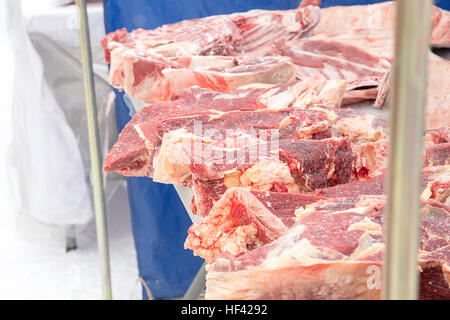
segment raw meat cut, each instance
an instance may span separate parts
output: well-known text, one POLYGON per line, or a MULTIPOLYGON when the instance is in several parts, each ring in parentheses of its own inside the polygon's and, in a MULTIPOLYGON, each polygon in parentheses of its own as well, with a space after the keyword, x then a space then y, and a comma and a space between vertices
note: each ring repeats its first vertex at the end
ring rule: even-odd
MULTIPOLYGON (((308 6, 303 1, 297 9, 281 11, 259 10, 252 10, 248 12, 212 16, 204 18, 187 20, 172 24, 164 25, 153 30, 136 29, 129 33, 125 28, 108 34, 102 42, 105 52, 105 59, 107 63, 111 62, 111 52, 117 49, 135 50, 141 54, 154 53, 167 57, 184 56, 205 56, 209 55, 220 56, 238 55, 244 53, 246 54, 261 50, 261 46, 270 47, 270 43, 283 39, 287 40, 303 36, 309 32, 319 21, 320 9, 315 5, 308 6)), ((258 52, 259 57, 264 52, 258 52)))
MULTIPOLYGON (((371 179, 376 176, 385 172, 387 168, 388 152, 388 142, 385 140, 379 140, 378 142, 372 143, 357 144, 352 146, 355 159, 353 164, 354 176, 354 181, 362 181, 371 179)), ((450 143, 445 143, 425 145, 422 157, 423 165, 424 168, 436 166, 441 166, 450 164, 450 143)))
MULTIPOLYGON (((317 141, 309 140, 286 140, 279 143, 280 156, 257 161, 251 166, 233 167, 232 162, 229 167, 223 164, 224 150, 214 153, 219 164, 215 165, 214 161, 197 160, 197 165, 191 166, 188 170, 193 177, 190 181, 194 194, 191 205, 193 213, 203 216, 208 215, 215 202, 219 200, 225 191, 230 187, 244 186, 253 190, 258 190, 282 192, 303 192, 343 183, 370 180, 386 172, 388 156, 386 139, 373 143, 351 144, 351 151, 346 150, 344 155, 340 151, 336 152, 337 158, 333 159, 334 153, 316 153, 320 148, 320 144, 324 145, 328 140, 317 141), (347 158, 344 173, 350 165, 351 176, 343 175, 346 179, 326 180, 326 169, 320 161, 326 161, 330 167, 329 173, 338 172, 343 168, 336 166, 343 156, 347 158), (303 149, 307 144, 315 150, 310 152, 309 160, 301 168, 307 168, 312 165, 310 172, 298 172, 296 161, 308 158, 306 151, 302 156, 303 149), (294 158, 285 157, 286 150, 293 150, 294 158), (311 174, 315 175, 315 180, 306 179, 311 174), (284 151, 282 144, 289 145, 284 151), (312 156, 317 156, 323 160, 319 161, 312 156)), ((424 167, 449 165, 450 153, 450 143, 443 144, 427 146, 424 151, 423 160, 424 167)), ((239 152, 240 156, 247 153, 239 152)))
MULTIPOLYGON (((240 148, 254 144, 270 143, 274 140, 306 140, 310 139, 319 140, 334 137, 348 137, 352 142, 361 143, 379 141, 387 137, 387 125, 383 118, 364 114, 351 110, 343 110, 330 111, 319 108, 305 110, 301 109, 288 109, 272 112, 266 110, 229 112, 218 115, 207 115, 173 118, 160 123, 156 132, 153 125, 146 123, 139 124, 135 127, 146 144, 150 158, 146 174, 158 182, 178 184, 186 184, 185 181, 190 181, 190 170, 191 158, 196 149, 202 151, 205 146, 208 153, 221 151, 209 147, 226 148, 240 148)), ((359 147, 355 149, 360 157, 375 156, 366 151, 361 152, 359 147)))
MULTIPOLYGON (((353 33, 344 37, 319 36, 313 36, 306 39, 287 41, 281 41, 277 43, 276 49, 280 55, 290 57, 296 65, 296 74, 298 79, 344 79, 350 82, 355 88, 360 82, 362 87, 372 84, 385 74, 391 67, 391 53, 389 49, 393 46, 387 46, 381 50, 378 46, 376 50, 365 44, 374 41, 366 30, 360 30, 359 32, 353 33), (357 41, 357 37, 365 39, 363 41, 357 41)), ((386 37, 390 36, 390 33, 383 32, 381 36, 386 37)), ((376 42, 377 46, 379 44, 384 46, 384 42, 376 42)))
MULTIPOLYGON (((394 47, 393 35, 392 31, 368 30, 363 29, 333 36, 321 34, 304 39, 277 43, 277 50, 279 54, 290 57, 296 65, 296 74, 299 79, 313 78, 322 79, 344 79, 348 81, 342 104, 345 105, 370 100, 375 100, 375 107, 381 107, 386 99, 391 83, 391 65, 394 47)), ((450 125, 450 103, 448 98, 450 93, 450 86, 449 81, 442 81, 450 71, 450 62, 430 52, 428 70, 427 104, 425 111, 425 129, 432 129, 450 125)))
POLYGON ((321 140, 288 140, 270 141, 266 144, 251 145, 241 148, 219 148, 202 145, 198 153, 192 153, 191 172, 197 178, 205 181, 210 180, 225 179, 225 184, 231 186, 235 182, 242 181, 244 177, 250 179, 249 183, 257 184, 253 179, 264 178, 264 174, 258 177, 261 169, 265 169, 266 165, 258 166, 260 162, 275 163, 287 168, 294 175, 299 187, 305 190, 310 190, 349 181, 351 177, 353 156, 350 139, 346 138, 332 138, 321 140), (257 175, 247 176, 249 170, 257 175))
MULTIPOLYGON (((338 185, 333 187, 319 189, 312 193, 301 194, 289 193, 282 193, 250 190, 243 188, 229 188, 215 204, 208 216, 196 222, 189 230, 184 248, 193 250, 194 255, 198 255, 205 258, 208 263, 217 255, 226 252, 235 255, 259 247, 272 241, 287 231, 294 222, 296 209, 321 200, 333 198, 348 198, 357 195, 383 195, 385 175, 379 175, 372 180, 338 185)), ((423 178, 421 199, 424 201, 433 200, 446 204, 449 200, 450 188, 450 166, 440 166, 423 169, 423 178)))
MULTIPOLYGON (((394 36, 391 31, 369 30, 363 29, 333 36, 322 34, 298 41, 291 41, 287 44, 279 44, 279 51, 284 55, 291 57, 296 65, 296 72, 298 79, 310 77, 332 79, 344 79, 348 80, 347 89, 342 102, 343 105, 369 100, 375 100, 374 106, 381 107, 385 101, 391 84, 391 65, 394 48, 394 36)), ((428 63, 428 71, 427 102, 425 110, 425 129, 433 129, 450 125, 450 103, 448 98, 450 93, 450 82, 442 80, 450 73, 450 62, 430 52, 428 63)))
POLYGON ((287 192, 297 192, 313 190, 351 181, 353 174, 353 154, 349 138, 332 138, 321 140, 280 140, 272 150, 273 145, 255 145, 238 149, 202 149, 202 156, 198 158, 193 158, 193 162, 189 169, 192 176, 191 182, 194 193, 191 207, 194 213, 203 216, 207 215, 214 204, 227 188, 242 186, 256 190, 287 192))
POLYGON ((300 110, 270 111, 265 110, 259 111, 236 111, 223 113, 219 115, 209 115, 180 117, 167 120, 158 125, 158 141, 153 142, 154 130, 146 123, 137 125, 136 129, 147 146, 151 145, 148 151, 152 156, 148 164, 147 175, 153 177, 154 181, 167 183, 182 184, 190 180, 190 168, 192 155, 203 146, 221 148, 240 148, 250 145, 269 142, 273 139, 299 139, 331 137, 331 123, 327 117, 327 113, 314 110, 300 110))
MULTIPOLYGON (((244 58, 202 57, 194 59, 188 58, 189 62, 186 66, 178 61, 169 63, 165 60, 145 57, 137 57, 131 53, 121 54, 120 70, 111 67, 109 80, 112 85, 147 103, 170 100, 174 91, 195 86, 221 92, 226 92, 234 90, 241 86, 252 83, 279 84, 288 82, 294 79, 295 74, 294 67, 289 59, 276 57, 244 58), (190 66, 194 60, 202 60, 203 67, 194 68, 190 66), (226 65, 222 65, 225 59, 229 60, 226 65), (204 63, 206 59, 208 63, 204 63)), ((112 62, 114 63, 115 56, 113 51, 112 62)))
MULTIPOLYGON (((215 258, 207 268, 206 299, 381 299, 381 270, 384 247, 383 231, 384 233, 384 196, 360 196, 358 197, 323 200, 298 210, 295 224, 281 237, 269 244, 236 256, 229 254, 223 254, 215 258)), ((450 299, 450 244, 450 209, 442 204, 427 201, 422 204, 420 229, 421 228, 419 257, 418 261, 421 273, 420 299, 450 299)))
MULTIPOLYGON (((431 199, 443 203, 447 203, 449 194, 445 195, 450 186, 450 165, 440 165, 438 166, 428 167, 422 170, 422 192, 421 199, 425 201, 431 199)), ((383 173, 367 181, 355 182, 317 190, 313 192, 317 196, 329 198, 344 197, 350 197, 356 194, 361 195, 380 195, 384 193, 383 188, 385 178, 385 174, 383 173)))
POLYGON ((435 129, 427 130, 425 136, 425 143, 429 144, 429 145, 433 144, 448 143, 450 142, 450 129, 449 125, 444 127, 437 128, 435 129))
POLYGON ((303 0, 298 8, 293 10, 279 11, 252 10, 246 13, 231 14, 230 17, 239 30, 239 39, 230 45, 230 50, 232 55, 247 55, 262 56, 268 54, 272 43, 281 39, 289 40, 293 39, 300 38, 306 35, 316 26, 320 19, 320 10, 315 3, 308 4, 303 0))
POLYGON ((348 34, 330 36, 321 34, 304 39, 278 42, 275 47, 275 52, 280 55, 290 57, 296 66, 296 78, 301 79, 343 79, 348 80, 347 91, 344 97, 344 105, 377 98, 377 88, 391 67, 392 61, 392 33, 383 31, 358 30, 348 34))
POLYGON ((369 180, 378 175, 384 173, 387 167, 388 155, 388 143, 387 139, 383 139, 376 142, 372 142, 360 144, 356 144, 352 146, 354 156, 353 169, 354 176, 352 181, 362 181, 369 180))
MULTIPOLYGON (((340 139, 326 139, 321 141, 307 140, 292 140, 292 136, 288 136, 286 140, 271 140, 274 136, 267 135, 255 145, 248 143, 262 138, 261 136, 254 140, 246 134, 240 135, 241 148, 235 145, 219 146, 210 143, 211 139, 207 139, 208 143, 204 144, 201 137, 194 141, 183 130, 179 132, 170 132, 165 135, 159 152, 154 158, 152 170, 154 180, 158 182, 191 185, 195 194, 191 206, 193 212, 202 216, 206 215, 215 203, 229 187, 244 186, 253 190, 261 190, 283 192, 298 192, 312 190, 335 184, 369 180, 385 172, 387 167, 387 139, 381 139, 375 142, 370 142, 355 144, 349 144, 350 149, 344 149, 351 172, 350 176, 340 179, 327 181, 324 177, 331 178, 334 170, 339 171, 341 167, 334 167, 340 159, 333 159, 334 152, 340 156, 345 156, 339 149, 332 152, 326 151, 320 147, 340 139), (299 174, 297 161, 303 162, 310 155, 310 162, 304 163, 301 167, 302 171, 310 165, 319 166, 320 170, 313 166, 310 172, 303 171, 299 174), (314 173, 316 180, 308 180, 309 175, 314 173), (328 162, 326 166, 321 160, 328 162), (265 152, 259 153, 260 149, 265 152), (326 172, 327 168, 332 171, 326 172)), ((450 143, 426 146, 423 158, 424 167, 444 165, 449 164, 450 154, 450 143)), ((231 140, 234 144, 235 140, 233 136, 231 140)), ((354 126, 356 132, 359 126, 354 126)))
MULTIPOLYGON (((428 62, 428 73, 427 98, 425 110, 425 129, 430 130, 450 126, 450 82, 444 80, 450 72, 450 61, 444 59, 430 52, 428 62)), ((389 72, 381 82, 380 87, 380 91, 376 99, 374 106, 378 107, 382 107, 385 102, 385 100, 388 107, 392 104, 386 100, 391 84, 391 72, 389 72)))
POLYGON ((180 90, 174 93, 172 100, 181 100, 188 104, 199 104, 203 105, 210 104, 213 108, 217 108, 217 105, 227 105, 226 111, 235 110, 248 110, 246 104, 255 104, 257 109, 264 109, 279 110, 289 107, 305 109, 315 106, 322 106, 328 108, 340 108, 346 86, 346 80, 314 80, 310 79, 307 81, 300 81, 294 80, 284 84, 276 85, 271 85, 255 83, 240 87, 235 91, 225 93, 221 93, 194 87, 188 89, 180 90), (239 105, 244 105, 244 108, 239 105))
POLYGON ((349 90, 346 92, 342 102, 342 105, 349 105, 367 101, 370 100, 376 100, 379 95, 379 87, 371 87, 369 88, 356 88, 353 90, 349 90))
POLYGON ((426 166, 434 166, 445 165, 450 164, 450 143, 441 143, 439 144, 438 144, 426 147, 425 150, 423 160, 423 165, 426 166))
MULTIPOLYGON (((383 237, 384 184, 388 154, 388 127, 385 118, 340 107, 373 99, 377 108, 382 106, 389 92, 393 54, 393 3, 318 10, 321 0, 303 0, 297 9, 284 11, 259 10, 183 21, 152 30, 118 31, 108 34, 103 41, 106 61, 111 64, 109 80, 113 86, 145 102, 152 103, 138 112, 122 131, 117 142, 106 157, 104 169, 128 176, 147 176, 158 182, 185 185, 193 189, 192 212, 202 217, 190 229, 184 246, 207 261, 207 299, 376 299, 380 297, 380 279, 373 280, 371 271, 380 270, 384 248, 383 237), (352 19, 339 17, 345 10, 352 19)), ((421 271, 421 298, 450 298, 450 154, 448 88, 449 63, 430 52, 425 149, 423 155, 420 267, 421 271)), ((431 39, 433 45, 450 47, 450 13, 434 7, 431 39)))
POLYGON ((287 231, 292 225, 295 219, 294 210, 298 207, 324 199, 318 196, 303 194, 283 193, 259 191, 253 191, 243 188, 229 188, 214 206, 210 214, 190 227, 184 248, 193 250, 194 255, 202 256, 208 263, 219 253, 227 252, 233 255, 257 248, 276 239, 287 231))
POLYGON ((242 85, 253 83, 263 83, 274 84, 285 83, 293 79, 294 71, 289 59, 281 59, 277 57, 263 57, 270 52, 271 45, 274 41, 295 39, 305 35, 319 21, 319 8, 315 6, 302 6, 294 10, 280 11, 253 10, 246 13, 237 13, 184 21, 150 30, 139 29, 128 33, 124 29, 108 34, 102 42, 105 52, 105 60, 111 64, 109 80, 112 85, 145 102, 169 100, 174 91, 196 85, 200 87, 223 92, 231 91, 242 85))
MULTIPOLYGON (((360 29, 381 30, 393 31, 395 22, 395 3, 391 1, 376 4, 353 6, 337 6, 321 9, 320 12, 321 18, 319 23, 311 32, 312 35, 321 34, 341 34, 360 29)), ((430 41, 431 45, 438 47, 450 47, 450 12, 434 6, 433 11, 430 41)))
MULTIPOLYGON (((217 117, 222 113, 236 110, 251 111, 262 109, 269 109, 274 110, 290 108, 306 108, 316 106, 339 107, 345 87, 345 81, 329 81, 320 80, 306 82, 294 81, 283 85, 267 86, 257 85, 225 94, 198 88, 193 88, 177 91, 172 101, 152 104, 140 110, 126 126, 121 133, 117 142, 110 151, 104 162, 104 171, 115 171, 127 176, 144 176, 150 160, 150 156, 161 138, 158 134, 158 127, 163 121, 174 118, 193 116, 204 116, 217 117)), ((372 119, 375 132, 383 125, 379 120, 372 119)), ((343 123, 344 133, 348 131, 343 123)), ((174 120, 180 122, 179 128, 182 127, 182 121, 174 120)))
MULTIPOLYGON (((219 152, 215 153, 218 164, 204 159, 200 160, 188 169, 193 177, 190 181, 194 192, 191 208, 194 213, 205 217, 214 205, 228 188, 242 186, 255 190, 283 192, 304 192, 352 181, 365 181, 385 172, 387 160, 386 141, 382 140, 376 143, 350 144, 344 148, 338 148, 330 152, 325 146, 339 142, 342 146, 348 144, 345 139, 328 139, 320 141, 306 140, 290 140, 280 141, 279 148, 279 157, 268 158, 256 161, 251 165, 235 166, 231 161, 228 166, 221 163, 225 156, 219 152), (337 179, 333 178, 334 173, 338 175, 337 179)), ((438 163, 439 157, 432 152, 433 156, 438 163)), ((246 155, 246 151, 240 151, 239 155, 246 155)), ((450 150, 445 149, 444 153, 448 154, 450 150)))
POLYGON ((423 200, 432 199, 444 204, 450 207, 450 171, 447 166, 443 166, 431 167, 423 174, 423 178, 421 198, 423 200), (447 168, 446 171, 440 171, 444 169, 442 168, 447 168))

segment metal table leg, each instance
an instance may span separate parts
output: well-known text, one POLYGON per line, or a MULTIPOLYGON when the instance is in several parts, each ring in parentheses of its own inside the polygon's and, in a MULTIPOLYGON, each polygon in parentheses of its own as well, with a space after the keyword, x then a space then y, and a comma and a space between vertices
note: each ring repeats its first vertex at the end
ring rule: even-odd
MULTIPOLYGON (((197 299, 202 291, 205 287, 206 283, 206 272, 205 268, 206 264, 205 261, 197 273, 195 277, 184 296, 182 300, 193 300, 197 299)), ((192 214, 190 205, 192 197, 193 197, 193 193, 192 189, 182 186, 178 185, 174 185, 174 186, 188 213, 193 223, 199 219, 199 217, 192 214)))
POLYGON ((66 252, 68 252, 77 249, 76 232, 76 226, 74 225, 69 225, 65 227, 66 235, 66 252))
POLYGON ((91 171, 93 189, 97 237, 98 247, 100 258, 103 292, 103 299, 112 299, 110 270, 109 249, 108 242, 104 190, 103 190, 102 167, 102 159, 100 145, 99 132, 97 118, 97 110, 95 94, 95 89, 92 62, 88 21, 86 5, 86 0, 76 0, 76 4, 78 9, 80 32, 80 41, 84 83, 84 87, 86 100, 86 109, 88 125, 89 142, 91 161, 91 171))
POLYGON ((193 281, 192 282, 188 290, 185 294, 183 298, 183 300, 193 300, 197 299, 202 291, 205 287, 206 279, 206 272, 205 265, 206 267, 206 262, 204 262, 193 281))

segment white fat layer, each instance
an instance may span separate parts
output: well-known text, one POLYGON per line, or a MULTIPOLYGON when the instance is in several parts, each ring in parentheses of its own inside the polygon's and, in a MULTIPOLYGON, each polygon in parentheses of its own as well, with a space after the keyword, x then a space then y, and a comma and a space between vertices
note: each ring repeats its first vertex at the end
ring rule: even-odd
POLYGON ((296 221, 300 220, 313 213, 317 211, 317 209, 316 207, 307 205, 307 206, 296 209, 294 213, 296 217, 296 221))
POLYGON ((282 109, 287 107, 294 101, 295 97, 295 93, 293 93, 289 90, 284 90, 278 93, 275 93, 281 88, 276 87, 267 91, 267 92, 260 96, 258 100, 263 104, 269 109, 282 109))
POLYGON ((368 250, 372 245, 378 242, 373 238, 372 237, 369 232, 366 232, 360 237, 359 242, 357 247, 350 256, 351 257, 356 256, 360 256, 362 252, 364 252, 368 250))
MULTIPOLYGON (((385 202, 386 197, 383 195, 378 195, 374 196, 370 195, 365 195, 360 197, 360 200, 352 207, 348 209, 336 211, 332 205, 330 207, 332 211, 328 214, 338 214, 350 212, 365 215, 375 209, 383 206, 385 202)), ((298 221, 309 215, 318 211, 329 211, 321 208, 328 206, 326 205, 335 203, 340 200, 320 200, 314 203, 295 209, 296 220, 298 221)), ((356 223, 355 227, 359 225, 356 223)), ((368 219, 366 216, 364 219, 368 219)))
POLYGON ((378 118, 375 115, 365 114, 360 116, 355 117, 343 118, 339 119, 336 123, 337 128, 342 136, 350 138, 352 142, 374 142, 383 139, 388 138, 384 132, 381 128, 373 128, 374 121, 378 118))
POLYGON ((300 139, 311 139, 313 134, 324 130, 330 126, 330 124, 328 120, 322 120, 324 121, 319 121, 313 124, 307 123, 303 123, 301 127, 298 129, 297 133, 297 137, 300 139))
POLYGON ((347 231, 353 231, 355 230, 364 231, 371 235, 383 235, 383 233, 381 225, 374 222, 369 218, 368 217, 364 217, 364 219, 358 222, 352 224, 348 227, 347 231))
POLYGON ((139 138, 143 140, 145 144, 147 149, 149 150, 150 149, 150 145, 148 140, 140 127, 140 125, 134 125, 134 129, 135 129, 139 137, 139 138))
POLYGON ((350 260, 357 260, 355 259, 363 260, 363 259, 376 254, 380 252, 383 252, 384 248, 384 244, 376 241, 367 234, 365 234, 360 240, 359 246, 355 249, 353 253, 347 258, 350 260))
MULTIPOLYGON (((242 90, 259 89, 268 89, 273 87, 277 85, 262 83, 251 83, 249 84, 248 84, 238 87, 238 90, 242 90)), ((248 93, 250 91, 244 91, 248 93)))
POLYGON ((191 161, 188 152, 186 152, 186 145, 190 146, 195 139, 194 136, 183 128, 169 132, 164 135, 160 149, 158 153, 154 158, 153 163, 154 174, 153 175, 154 180, 158 182, 169 183, 183 183, 190 175, 189 165, 191 161))
POLYGON ((327 107, 335 108, 340 106, 342 102, 347 84, 347 80, 328 80, 320 92, 318 97, 320 102, 324 103, 327 107))
POLYGON ((333 110, 327 109, 320 107, 312 107, 311 110, 322 111, 320 112, 325 112, 327 116, 327 120, 332 123, 336 122, 336 121, 339 117, 333 110))
POLYGON ((173 57, 190 56, 198 50, 198 46, 188 42, 182 42, 178 42, 163 44, 157 46, 147 51, 147 52, 152 54, 161 55, 165 57, 173 57))
MULTIPOLYGON (((426 188, 422 191, 421 196, 421 200, 426 200, 431 199, 432 195, 432 188, 433 184, 437 183, 441 183, 444 184, 449 182, 450 180, 450 166, 441 166, 444 167, 448 167, 446 171, 444 172, 440 172, 433 174, 431 178, 430 179, 431 181, 427 184, 426 188)), ((441 189, 443 190, 437 190, 442 192, 440 193, 444 193, 447 190, 441 189)))
POLYGON ((272 243, 271 248, 268 252, 266 258, 262 264, 263 267, 269 269, 276 269, 291 266, 294 260, 296 264, 305 266, 314 264, 320 261, 333 260, 342 258, 341 254, 333 250, 314 246, 308 239, 297 240, 305 230, 305 225, 300 224, 293 227, 285 234, 283 236, 272 243))
POLYGON ((218 95, 213 98, 215 100, 223 99, 224 100, 230 99, 230 100, 238 98, 243 98, 247 96, 250 92, 251 91, 238 91, 240 92, 229 94, 225 93, 221 94, 218 95))
POLYGON ((229 57, 209 56, 192 56, 191 59, 189 67, 192 68, 199 68, 199 69, 215 67, 213 68, 226 68, 233 67, 234 65, 234 57, 229 57))
POLYGON ((290 170, 286 163, 284 163, 277 159, 265 159, 257 162, 242 173, 240 180, 241 185, 250 187, 255 190, 268 191, 273 187, 274 183, 278 183, 286 187, 289 192, 299 192, 299 189, 294 179, 291 175, 290 170))

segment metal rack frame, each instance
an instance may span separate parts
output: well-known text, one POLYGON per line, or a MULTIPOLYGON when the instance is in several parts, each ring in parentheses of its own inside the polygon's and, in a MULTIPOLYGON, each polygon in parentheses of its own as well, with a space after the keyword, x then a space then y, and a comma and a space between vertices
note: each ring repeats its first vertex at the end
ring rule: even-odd
MULTIPOLYGON (((388 177, 386 183, 388 194, 385 256, 383 262, 383 299, 418 299, 418 275, 417 264, 421 171, 421 156, 423 149, 424 112, 427 71, 428 43, 431 19, 432 0, 397 0, 394 75, 392 98, 394 107, 390 108, 390 134, 388 177)), ((96 223, 104 299, 112 299, 109 254, 104 194, 102 180, 102 163, 97 118, 97 114, 86 4, 86 0, 75 0, 79 13, 80 39, 90 147, 96 223)), ((195 299, 204 283, 205 270, 203 265, 185 296, 186 299, 195 299)))

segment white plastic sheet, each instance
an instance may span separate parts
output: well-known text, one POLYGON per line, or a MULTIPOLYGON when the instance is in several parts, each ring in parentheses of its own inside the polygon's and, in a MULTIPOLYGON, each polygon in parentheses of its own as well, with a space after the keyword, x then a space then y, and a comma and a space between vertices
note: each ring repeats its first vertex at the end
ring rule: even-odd
POLYGON ((20 7, 20 1, 14 0, 6 0, 6 8, 8 13, 8 32, 16 59, 16 66, 14 84, 13 113, 13 135, 8 162, 9 180, 16 205, 18 210, 29 214, 43 222, 55 224, 84 224, 92 218, 92 212, 86 176, 76 138, 44 77, 44 70, 39 56, 28 37, 20 7))

